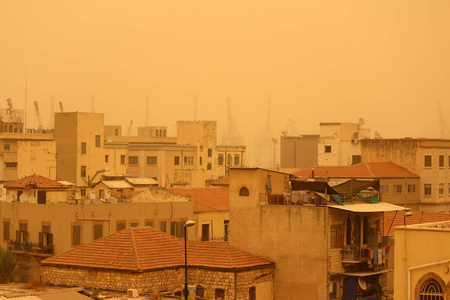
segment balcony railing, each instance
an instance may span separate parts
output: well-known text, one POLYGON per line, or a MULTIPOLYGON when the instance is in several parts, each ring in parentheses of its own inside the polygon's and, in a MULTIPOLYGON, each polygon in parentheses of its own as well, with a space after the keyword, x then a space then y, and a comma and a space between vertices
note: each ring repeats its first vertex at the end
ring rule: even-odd
POLYGON ((8 245, 8 249, 14 251, 18 251, 30 253, 43 254, 54 254, 54 245, 43 246, 38 243, 26 242, 22 242, 15 240, 17 241, 9 241, 8 245))

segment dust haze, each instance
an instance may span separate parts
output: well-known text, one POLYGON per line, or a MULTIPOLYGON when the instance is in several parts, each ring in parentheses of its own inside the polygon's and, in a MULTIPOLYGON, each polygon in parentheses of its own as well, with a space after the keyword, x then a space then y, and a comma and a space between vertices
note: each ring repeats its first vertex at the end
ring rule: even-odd
POLYGON ((450 34, 450 1, 257 1, 92 1, 37 1, 1 0, 0 5, 0 104, 5 107, 7 98, 12 98, 15 107, 22 108, 27 104, 27 127, 37 126, 32 101, 39 101, 43 124, 50 122, 50 98, 63 102, 65 111, 92 111, 91 99, 95 94, 95 111, 105 113, 105 124, 121 124, 125 134, 132 119, 135 126, 143 126, 145 121, 145 96, 150 98, 150 125, 166 125, 170 135, 175 135, 175 120, 192 120, 194 116, 194 98, 198 98, 197 119, 218 121, 218 143, 227 125, 226 99, 231 98, 233 116, 237 129, 250 146, 266 127, 268 98, 272 98, 271 117, 271 132, 278 138, 291 119, 298 134, 319 133, 319 122, 357 122, 360 117, 364 118, 366 127, 379 132, 382 137, 440 137, 437 103, 441 101, 443 114, 449 123, 450 101, 450 34), (25 97, 25 80, 27 89, 27 103, 25 97))

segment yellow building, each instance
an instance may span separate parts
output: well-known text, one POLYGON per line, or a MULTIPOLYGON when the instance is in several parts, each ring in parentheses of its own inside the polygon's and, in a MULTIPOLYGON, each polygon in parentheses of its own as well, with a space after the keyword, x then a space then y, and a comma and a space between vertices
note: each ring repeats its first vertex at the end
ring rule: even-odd
POLYGON ((449 253, 450 243, 450 221, 412 225, 397 227, 395 229, 395 258, 394 299, 418 299, 416 300, 429 299, 444 300, 450 296, 450 257, 449 253))

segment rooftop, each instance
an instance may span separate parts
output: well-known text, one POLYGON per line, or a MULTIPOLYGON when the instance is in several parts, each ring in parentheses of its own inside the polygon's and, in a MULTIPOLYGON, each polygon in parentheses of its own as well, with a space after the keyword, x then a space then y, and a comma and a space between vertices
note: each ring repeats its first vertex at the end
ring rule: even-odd
POLYGON ((174 195, 183 196, 192 196, 194 200, 194 212, 204 212, 225 211, 229 211, 229 190, 227 189, 215 187, 209 187, 207 188, 171 188, 170 190, 174 195))
POLYGON ((28 188, 51 189, 64 189, 69 187, 57 181, 44 177, 40 175, 33 174, 33 175, 11 182, 5 185, 5 188, 16 188, 23 189, 28 188))
MULTIPOLYGON (((125 229, 94 241, 89 244, 80 246, 66 252, 46 259, 41 262, 42 265, 87 268, 109 269, 127 271, 138 272, 169 268, 184 267, 184 241, 148 226, 146 227, 134 227, 125 229)), ((223 242, 208 242, 188 241, 187 245, 188 251, 187 261, 190 266, 219 269, 239 269, 271 265, 274 264, 266 259, 256 256, 223 242)))
MULTIPOLYGON (((429 223, 435 222, 450 221, 450 214, 448 213, 419 212, 412 212, 412 215, 406 218, 406 226, 411 225, 429 223)), ((398 211, 397 213, 393 212, 388 212, 384 213, 384 236, 394 236, 394 228, 400 226, 404 226, 404 211, 398 211)))

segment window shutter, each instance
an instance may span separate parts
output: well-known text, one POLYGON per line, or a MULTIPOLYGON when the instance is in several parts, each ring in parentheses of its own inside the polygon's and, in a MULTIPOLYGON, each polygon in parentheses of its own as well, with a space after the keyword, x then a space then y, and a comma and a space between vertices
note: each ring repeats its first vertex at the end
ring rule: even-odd
POLYGON ((43 234, 44 234, 43 232, 39 232, 39 247, 42 248, 43 248, 43 234))
POLYGON ((336 229, 336 248, 343 248, 343 229, 340 227, 336 229))
POLYGON ((16 241, 21 242, 21 231, 20 230, 16 230, 16 241))
MULTIPOLYGON (((48 233, 48 246, 52 248, 53 250, 53 235, 52 233, 48 233)), ((52 252, 53 254, 53 251, 52 252)))

